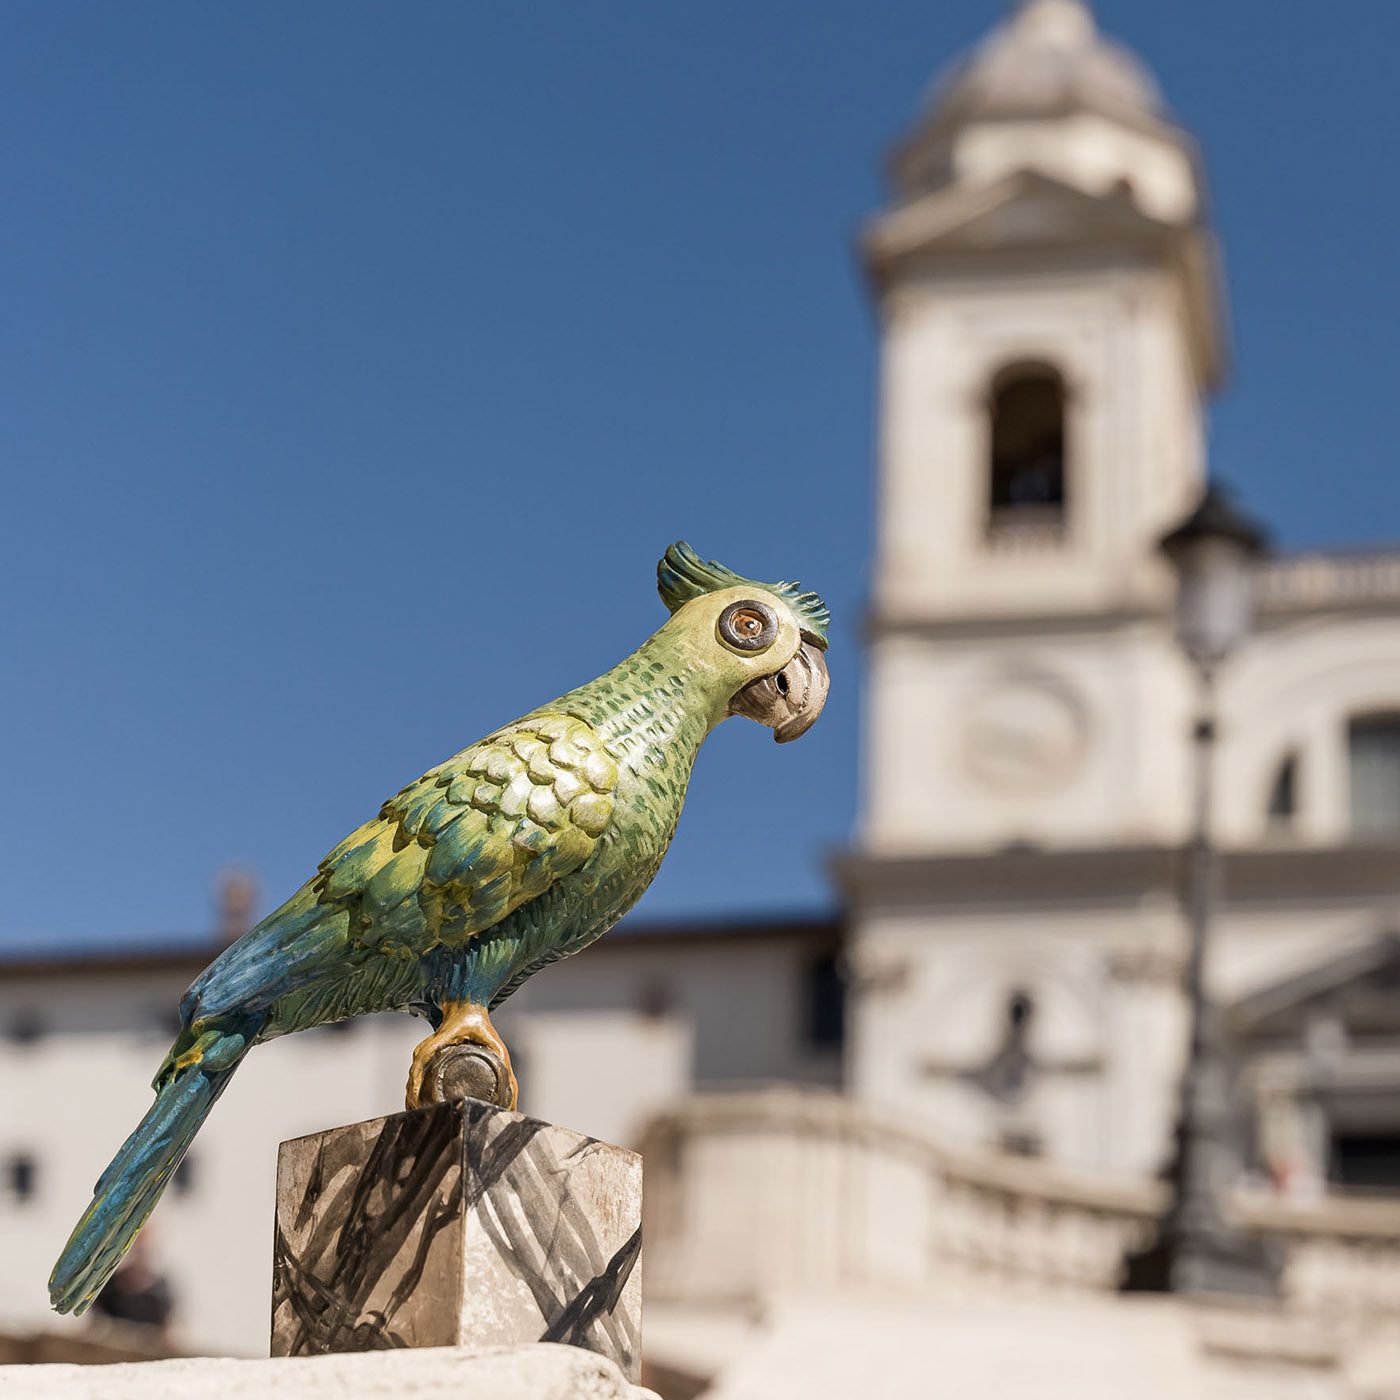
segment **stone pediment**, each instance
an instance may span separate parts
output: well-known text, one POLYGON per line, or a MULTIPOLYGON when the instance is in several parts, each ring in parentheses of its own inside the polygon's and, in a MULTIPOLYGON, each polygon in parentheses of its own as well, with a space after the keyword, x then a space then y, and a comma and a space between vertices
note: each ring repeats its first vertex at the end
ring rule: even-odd
POLYGON ((1128 188, 1106 197, 1093 195, 1040 173, 1023 171, 981 188, 950 187, 920 197, 881 216, 866 233, 865 248, 873 266, 880 269, 909 256, 948 253, 1100 248, 1106 245, 1163 246, 1182 231, 1142 212, 1128 188))
POLYGON ((1244 996, 1229 1008, 1229 1022, 1236 1035, 1247 1041, 1301 1041, 1319 1016, 1339 1022, 1350 1038, 1400 1038, 1400 933, 1386 933, 1356 948, 1295 973, 1278 982, 1244 996))

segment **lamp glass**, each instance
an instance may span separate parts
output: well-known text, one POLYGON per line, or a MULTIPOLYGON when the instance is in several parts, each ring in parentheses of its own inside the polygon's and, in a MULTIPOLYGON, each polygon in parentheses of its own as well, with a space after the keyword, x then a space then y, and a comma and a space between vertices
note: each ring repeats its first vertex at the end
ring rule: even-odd
POLYGON ((1211 666, 1230 654, 1249 633, 1253 612, 1253 588, 1252 551, 1241 541, 1228 535, 1204 533, 1177 542, 1169 555, 1179 577, 1176 611, 1177 632, 1184 651, 1199 666, 1211 666))

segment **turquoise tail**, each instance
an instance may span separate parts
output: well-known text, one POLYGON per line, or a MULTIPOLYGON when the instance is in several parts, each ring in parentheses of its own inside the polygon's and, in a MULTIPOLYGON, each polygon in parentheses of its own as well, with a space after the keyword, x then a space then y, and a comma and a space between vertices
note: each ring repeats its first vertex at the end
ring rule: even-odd
POLYGON ((98 1181, 93 1200, 75 1228, 50 1277, 49 1289, 52 1306, 60 1313, 84 1313, 120 1263, 154 1207, 202 1123, 227 1084, 250 1045, 252 1037, 206 1026, 183 1030, 157 1075, 155 1102, 98 1181))

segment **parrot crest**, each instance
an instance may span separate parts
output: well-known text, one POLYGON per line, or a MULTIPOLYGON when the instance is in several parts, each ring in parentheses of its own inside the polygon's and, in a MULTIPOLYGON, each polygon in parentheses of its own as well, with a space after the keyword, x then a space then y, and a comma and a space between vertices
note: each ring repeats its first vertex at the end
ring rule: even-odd
POLYGON ((657 567, 658 590, 663 601, 672 614, 687 603, 708 593, 743 585, 759 588, 782 598, 797 617, 804 637, 824 651, 828 645, 827 632, 830 611, 815 591, 802 591, 799 582, 766 583, 740 575, 714 560, 704 562, 687 542, 680 541, 667 548, 657 567))

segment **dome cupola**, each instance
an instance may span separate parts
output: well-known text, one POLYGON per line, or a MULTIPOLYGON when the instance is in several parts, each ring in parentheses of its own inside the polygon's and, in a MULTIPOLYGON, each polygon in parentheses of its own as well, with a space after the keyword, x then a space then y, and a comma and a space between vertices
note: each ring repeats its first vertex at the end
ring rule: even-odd
POLYGON ((984 184, 1018 171, 1036 171, 1093 195, 1128 192, 1148 216, 1182 225, 1197 218, 1200 203, 1193 142, 1169 120, 1159 88, 1150 71, 1128 49, 1101 34, 1085 0, 1022 0, 1009 17, 935 83, 931 99, 912 133, 893 155, 892 176, 901 198, 909 198, 953 184, 984 184))

